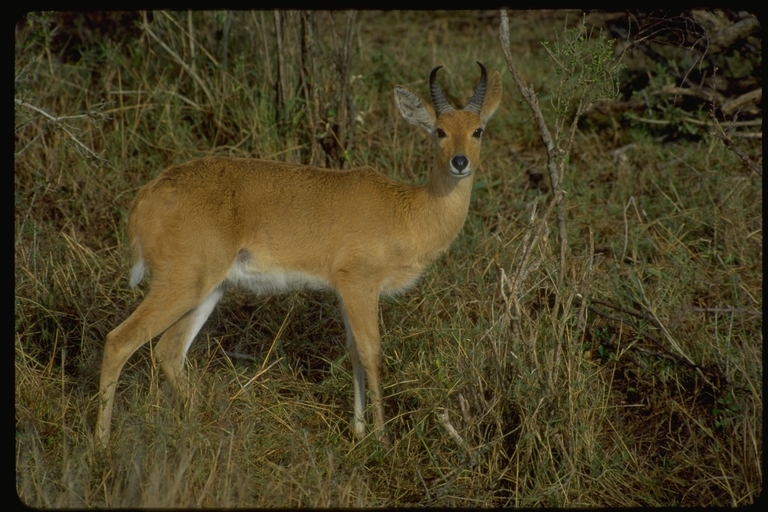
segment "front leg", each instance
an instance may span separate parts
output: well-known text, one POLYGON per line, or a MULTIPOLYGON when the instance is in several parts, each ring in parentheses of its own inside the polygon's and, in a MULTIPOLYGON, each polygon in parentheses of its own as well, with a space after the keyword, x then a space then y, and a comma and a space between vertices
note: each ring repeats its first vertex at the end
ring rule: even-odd
POLYGON ((343 308, 343 316, 346 330, 347 342, 347 346, 352 366, 354 394, 354 408, 353 425, 355 434, 359 441, 365 437, 365 422, 364 415, 366 402, 365 391, 365 370, 360 360, 356 341, 346 312, 343 308))
POLYGON ((365 390, 364 375, 372 395, 376 437, 386 443, 385 422, 380 382, 380 368, 382 359, 378 321, 378 287, 366 287, 357 286, 339 289, 347 332, 347 341, 353 368, 355 396, 355 405, 354 423, 355 433, 360 440, 365 436, 364 412, 365 408, 365 390))

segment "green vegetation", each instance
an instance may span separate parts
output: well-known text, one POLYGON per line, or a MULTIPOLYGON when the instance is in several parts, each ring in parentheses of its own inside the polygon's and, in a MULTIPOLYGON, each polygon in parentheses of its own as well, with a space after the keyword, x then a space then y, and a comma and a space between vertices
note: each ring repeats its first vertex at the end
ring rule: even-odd
MULTIPOLYGON (((96 20, 63 13, 28 13, 15 31, 15 382, 16 490, 23 502, 34 507, 500 506, 739 506, 755 502, 762 492, 762 178, 707 130, 662 144, 646 123, 587 119, 573 133, 561 186, 568 247, 563 271, 556 214, 543 216, 552 197, 540 134, 511 78, 499 43, 499 12, 231 12, 113 13, 96 20), (405 183, 423 182, 431 157, 430 139, 397 117, 392 90, 399 83, 428 96, 428 71, 442 63, 441 86, 450 102, 465 105, 477 81, 477 61, 503 73, 504 100, 484 135, 483 160, 466 224, 448 253, 437 260, 409 294, 382 300, 383 390, 392 448, 381 447, 371 436, 358 444, 351 429, 352 385, 343 324, 332 293, 300 292, 262 299, 236 289, 225 296, 192 345, 188 359, 192 399, 189 408, 176 405, 146 343, 125 366, 118 388, 110 450, 95 451, 92 437, 104 337, 137 307, 148 284, 129 289, 130 262, 125 230, 128 207, 138 188, 170 165, 204 155, 251 156, 340 168, 369 165, 405 183)), ((575 104, 561 103, 563 86, 549 52, 576 33, 586 49, 607 60, 604 44, 577 28, 582 16, 558 12, 510 11, 510 43, 517 70, 536 91, 548 125, 569 128, 575 104)), ((763 165, 760 139, 737 140, 750 159, 763 165)), ((580 75, 567 94, 579 101, 580 75)))

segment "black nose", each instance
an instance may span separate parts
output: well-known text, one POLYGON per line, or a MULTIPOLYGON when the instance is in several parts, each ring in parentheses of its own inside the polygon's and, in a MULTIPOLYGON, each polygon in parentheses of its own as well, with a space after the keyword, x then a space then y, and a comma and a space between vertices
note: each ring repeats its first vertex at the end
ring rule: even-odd
POLYGON ((463 171, 467 166, 469 162, 467 158, 463 155, 457 155, 452 158, 451 162, 453 167, 458 171, 463 171))

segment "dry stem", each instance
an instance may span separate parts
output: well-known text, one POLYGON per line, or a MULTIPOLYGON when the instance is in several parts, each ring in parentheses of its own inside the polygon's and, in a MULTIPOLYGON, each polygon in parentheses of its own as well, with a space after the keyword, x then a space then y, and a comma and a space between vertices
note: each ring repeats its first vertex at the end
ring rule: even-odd
POLYGON ((565 272, 565 260, 568 245, 565 221, 565 214, 562 202, 563 196, 561 184, 561 174, 557 164, 566 156, 556 145, 547 126, 540 109, 535 91, 525 83, 515 67, 510 48, 509 37, 509 24, 506 9, 501 9, 500 39, 502 48, 509 70, 518 89, 531 110, 539 131, 548 156, 547 166, 550 176, 554 198, 557 208, 558 229, 561 248, 560 269, 558 280, 558 285, 562 284, 565 272))

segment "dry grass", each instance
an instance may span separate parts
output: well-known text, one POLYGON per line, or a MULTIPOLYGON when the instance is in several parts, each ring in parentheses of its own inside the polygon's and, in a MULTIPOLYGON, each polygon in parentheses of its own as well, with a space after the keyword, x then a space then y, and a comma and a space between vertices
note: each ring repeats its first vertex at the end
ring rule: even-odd
MULTIPOLYGON (((274 13, 152 13, 148 29, 112 30, 113 39, 89 32, 75 61, 48 25, 52 15, 30 15, 16 28, 15 193, 15 364, 17 493, 25 504, 38 507, 541 506, 746 505, 762 494, 762 183, 714 137, 661 145, 639 129, 621 125, 579 133, 565 180, 571 250, 564 284, 558 288, 559 254, 552 217, 529 258, 530 270, 518 289, 519 318, 508 315, 502 276, 517 271, 534 202, 540 219, 548 194, 529 180, 526 171, 542 172, 545 162, 537 133, 507 74, 503 103, 484 136, 484 161, 465 228, 448 253, 432 265, 414 292, 381 302, 385 405, 393 446, 386 450, 371 439, 355 444, 350 427, 352 383, 342 323, 332 294, 304 292, 262 299, 235 290, 220 303, 189 352, 192 402, 186 409, 174 403, 146 345, 127 364, 119 384, 110 451, 95 452, 91 441, 103 339, 140 302, 144 288, 129 289, 125 217, 135 190, 169 164, 208 154, 255 156, 336 166, 372 165, 404 182, 422 181, 430 158, 428 138, 397 119, 391 88, 400 82, 426 94, 427 72, 444 63, 443 89, 454 103, 466 102, 474 84, 477 59, 492 70, 506 67, 498 45, 498 13, 358 12, 350 39, 350 68, 340 69, 347 19, 343 13, 316 13, 316 50, 302 55, 300 13, 283 13, 284 85, 277 84, 274 13), (351 97, 355 121, 340 122, 340 106, 351 97), (342 146, 321 142, 344 128, 347 137, 342 146), (350 86, 345 93, 337 78, 346 72, 350 86), (280 102, 275 100, 275 87, 284 87, 280 102)), ((518 12, 511 16, 512 47, 521 73, 538 89, 544 108, 553 86, 541 40, 552 40, 562 27, 563 13, 518 12)), ((761 162, 759 141, 746 149, 761 162)))

